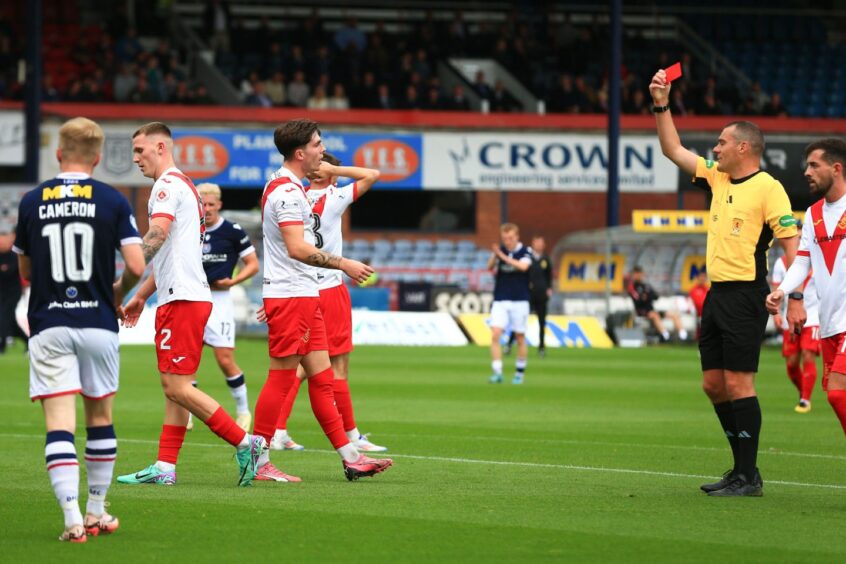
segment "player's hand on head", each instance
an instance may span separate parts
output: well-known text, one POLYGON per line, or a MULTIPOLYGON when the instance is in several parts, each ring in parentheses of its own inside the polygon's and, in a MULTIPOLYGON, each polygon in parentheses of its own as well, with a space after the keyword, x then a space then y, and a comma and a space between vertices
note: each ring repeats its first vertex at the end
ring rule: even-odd
POLYGON ((671 86, 670 82, 666 80, 666 72, 662 69, 655 73, 649 86, 649 90, 655 105, 665 105, 668 103, 671 86))

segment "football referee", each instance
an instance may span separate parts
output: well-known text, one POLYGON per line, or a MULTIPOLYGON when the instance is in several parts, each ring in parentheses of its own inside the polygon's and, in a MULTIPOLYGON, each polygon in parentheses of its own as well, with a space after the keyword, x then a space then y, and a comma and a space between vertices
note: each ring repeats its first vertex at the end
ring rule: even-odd
POLYGON ((758 369, 760 351, 768 316, 764 301, 768 293, 766 254, 774 236, 784 249, 787 264, 792 263, 798 244, 797 227, 786 192, 780 183, 759 167, 764 147, 763 135, 756 125, 744 121, 732 122, 724 127, 713 150, 714 160, 706 160, 683 147, 669 111, 670 85, 663 70, 659 70, 653 77, 649 87, 663 154, 693 178, 694 184, 711 192, 710 217, 707 236, 707 271, 713 284, 704 304, 699 345, 703 378, 703 388, 712 403, 732 450, 734 465, 718 482, 700 487, 711 496, 762 496, 763 483, 756 465, 761 419, 761 412, 754 385, 754 376, 758 369))

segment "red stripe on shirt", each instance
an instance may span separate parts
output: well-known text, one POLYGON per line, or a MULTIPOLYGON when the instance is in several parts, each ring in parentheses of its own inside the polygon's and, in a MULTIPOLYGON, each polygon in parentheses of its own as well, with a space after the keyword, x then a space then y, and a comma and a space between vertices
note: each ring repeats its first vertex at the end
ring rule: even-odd
POLYGON ((156 213, 151 216, 151 219, 155 218, 162 217, 169 219, 169 220, 174 222, 175 218, 173 215, 167 213, 159 212, 160 213, 156 213))
POLYGON ((286 184, 294 184, 289 178, 285 177, 281 177, 270 182, 265 189, 262 195, 261 204, 262 219, 263 219, 264 211, 267 200, 272 193, 278 188, 286 184))
POLYGON ((295 225, 304 225, 304 221, 285 221, 287 222, 282 222, 278 223, 279 227, 283 227, 295 225))
POLYGON ((205 215, 201 197, 198 192, 191 179, 182 173, 176 172, 169 172, 167 175, 176 177, 180 179, 191 189, 195 196, 197 202, 200 221, 200 228, 201 236, 205 231, 205 215))
POLYGON ((810 257, 810 252, 807 250, 798 250, 797 252, 797 256, 801 256, 810 257))

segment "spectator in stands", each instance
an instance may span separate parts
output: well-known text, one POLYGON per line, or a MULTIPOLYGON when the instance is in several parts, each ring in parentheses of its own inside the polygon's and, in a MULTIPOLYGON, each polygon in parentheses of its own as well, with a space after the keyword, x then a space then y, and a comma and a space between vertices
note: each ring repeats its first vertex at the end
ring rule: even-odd
POLYGON ((769 98, 766 93, 762 90, 760 82, 755 81, 752 86, 750 91, 747 95, 746 102, 747 100, 747 105, 754 113, 753 115, 760 115, 765 105, 769 102, 769 98))
POLYGON ((157 103, 165 100, 164 79, 157 58, 153 56, 147 58, 146 69, 146 77, 149 88, 153 94, 157 103))
POLYGON ((577 111, 579 104, 579 95, 574 88, 573 77, 569 74, 565 73, 560 76, 558 86, 551 94, 547 102, 547 107, 548 111, 558 113, 573 113, 577 111))
POLYGON ((417 89, 414 85, 409 84, 406 88, 404 97, 401 104, 401 109, 411 110, 422 109, 422 104, 417 89))
POLYGON ((476 74, 474 79, 473 88, 480 98, 490 100, 492 90, 490 86, 487 82, 485 77, 485 73, 480 69, 476 74))
POLYGON ((371 72, 381 77, 388 74, 391 64, 390 56, 387 49, 385 48, 382 35, 378 33, 370 34, 367 50, 364 54, 364 66, 371 72))
POLYGON ((154 93, 150 89, 146 78, 143 74, 138 77, 136 86, 130 94, 127 101, 134 103, 151 104, 159 101, 154 93))
POLYGON ((429 55, 425 48, 419 48, 416 53, 416 57, 412 65, 415 73, 424 81, 429 79, 432 76, 431 67, 429 63, 429 55))
POLYGON ((650 107, 647 103, 645 95, 641 88, 638 88, 632 92, 628 102, 623 109, 624 113, 643 115, 650 115, 651 113, 650 107))
POLYGON ((717 103, 713 94, 706 92, 703 96, 701 104, 698 107, 696 111, 698 115, 718 115, 723 114, 717 103))
POLYGON ((346 51, 350 46, 359 53, 364 51, 366 44, 366 36, 357 26, 357 20, 354 18, 349 18, 344 25, 338 28, 334 36, 334 42, 340 51, 346 51))
POLYGON ((60 101, 60 96, 53 83, 53 76, 49 73, 45 73, 42 80, 42 102, 55 102, 60 101))
POLYGON ((379 106, 378 101, 379 95, 374 72, 370 71, 366 71, 363 75, 362 80, 353 91, 352 106, 358 108, 375 108, 379 106))
POLYGON ((246 100, 249 96, 253 94, 254 90, 254 84, 259 81, 259 76, 257 71, 253 70, 241 80, 240 87, 239 89, 241 94, 242 99, 246 100))
POLYGON ((176 86, 176 89, 171 100, 168 100, 172 103, 185 105, 194 103, 194 99, 193 94, 190 90, 188 84, 185 80, 179 80, 176 86))
POLYGON ((117 56, 120 61, 125 62, 134 61, 139 54, 143 51, 143 47, 137 37, 137 30, 131 26, 127 30, 125 35, 118 40, 115 47, 117 56))
MULTIPOLYGON (((670 332, 664 327, 661 316, 654 308, 654 302, 658 299, 658 295, 652 286, 645 282, 643 268, 636 265, 631 272, 627 286, 627 292, 633 300, 636 315, 649 319, 661 337, 662 341, 670 341, 670 332)), ((687 340, 687 332, 683 327, 678 313, 674 311, 667 311, 664 316, 672 321, 681 340, 687 340)))
POLYGON ((595 94, 583 76, 579 76, 575 80, 574 84, 576 92, 576 108, 578 113, 592 113, 596 110, 595 94))
POLYGON ((497 80, 491 93, 490 100, 490 110, 493 112, 510 112, 519 110, 519 104, 505 88, 503 83, 501 80, 497 80))
POLYGON ((216 103, 209 94, 207 89, 204 85, 200 84, 195 87, 193 95, 193 103, 197 105, 210 105, 216 103))
POLYGON ((122 63, 120 72, 115 77, 113 83, 113 95, 116 102, 124 102, 129 100, 130 95, 136 88, 138 80, 133 63, 127 62, 122 63))
POLYGON ((343 84, 337 82, 333 87, 333 95, 329 98, 328 105, 328 109, 345 110, 349 109, 349 101, 343 84))
POLYGON ((675 115, 684 116, 692 113, 685 101, 684 91, 681 87, 672 92, 670 106, 671 104, 671 109, 675 115))
POLYGON ((289 55, 285 62, 287 65, 287 70, 286 74, 289 76, 295 76, 298 71, 303 72, 303 77, 305 77, 305 73, 308 66, 303 53, 302 47, 296 44, 291 46, 291 50, 289 55))
POLYGON ((390 93, 388 85, 383 83, 379 85, 377 95, 377 109, 395 109, 395 105, 390 93))
POLYGON ((231 50, 230 33, 231 16, 228 4, 225 0, 211 0, 206 6, 203 17, 204 29, 212 35, 209 38, 209 47, 216 52, 228 52, 231 50))
POLYGON ((285 104, 286 100, 286 87, 284 74, 280 71, 275 71, 270 79, 266 81, 264 85, 265 91, 274 106, 281 106, 285 104))
POLYGON ((309 65, 309 69, 313 72, 313 76, 329 75, 332 71, 332 61, 328 47, 325 45, 320 45, 317 49, 313 59, 309 65))
POLYGON ((329 104, 329 100, 322 85, 317 85, 314 90, 312 96, 308 98, 307 104, 307 108, 311 109, 322 110, 327 109, 329 104))
POLYGON ((245 101, 246 105, 267 108, 272 107, 273 104, 271 100, 267 95, 265 91, 264 82, 257 80, 252 84, 253 93, 248 96, 245 101))
POLYGON ((296 71, 293 80, 288 86, 288 101, 290 105, 297 107, 306 107, 309 98, 310 90, 308 85, 305 81, 305 76, 303 71, 296 71))
POLYGON ((762 110, 762 115, 767 116, 772 116, 787 117, 789 114, 782 102, 781 96, 778 92, 774 92, 771 96, 769 101, 762 110))
POLYGON ((458 84, 453 87, 453 92, 448 104, 449 109, 459 111, 466 111, 470 110, 470 104, 465 95, 463 85, 458 84))
POLYGON ((434 86, 430 86, 427 92, 426 99, 424 103, 424 109, 431 110, 441 110, 445 109, 444 101, 440 89, 434 86))

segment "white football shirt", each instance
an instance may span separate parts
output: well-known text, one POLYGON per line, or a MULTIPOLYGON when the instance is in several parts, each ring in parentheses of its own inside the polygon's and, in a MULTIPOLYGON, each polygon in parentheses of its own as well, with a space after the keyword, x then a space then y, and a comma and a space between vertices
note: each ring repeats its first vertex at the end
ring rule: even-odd
MULTIPOLYGON (((805 327, 812 327, 819 326, 819 298, 814 280, 813 273, 810 273, 806 279, 804 285, 804 289, 800 290, 804 293, 804 299, 803 301, 807 317, 805 327)), ((785 257, 781 256, 774 264, 771 274, 772 284, 779 285, 784 279, 787 271, 785 257)), ((788 330, 789 326, 786 317, 787 299, 782 304, 782 325, 781 329, 788 330)))
MULTIPOLYGON (((315 221, 315 232, 316 246, 326 252, 339 257, 343 256, 342 218, 346 210, 357 198, 357 186, 355 182, 341 187, 332 185, 322 190, 308 190, 307 195, 312 205, 312 210, 315 221)), ((324 290, 338 286, 343 283, 343 272, 335 269, 320 269, 324 277, 320 282, 319 289, 324 290)))
POLYGON ((789 270, 780 288, 784 291, 788 292, 801 285, 801 281, 807 274, 809 266, 813 269, 813 276, 820 302, 819 307, 820 335, 824 338, 846 332, 846 245, 842 244, 846 234, 846 195, 830 205, 826 200, 820 200, 809 208, 806 213, 796 260, 789 270))
POLYGON ((319 296, 318 285, 319 278, 318 269, 290 257, 280 229, 287 225, 302 225, 304 229, 304 238, 307 243, 315 244, 314 219, 308 198, 300 180, 293 172, 283 166, 271 175, 262 195, 262 222, 264 253, 263 297, 270 298, 313 297, 319 296))
POLYGON ((172 167, 166 170, 156 181, 153 187, 148 204, 148 218, 167 217, 172 221, 167 239, 153 259, 153 269, 156 281, 158 306, 177 300, 196 301, 211 301, 211 296, 206 276, 202 264, 202 247, 204 231, 204 210, 201 198, 191 180, 176 168, 172 167))

